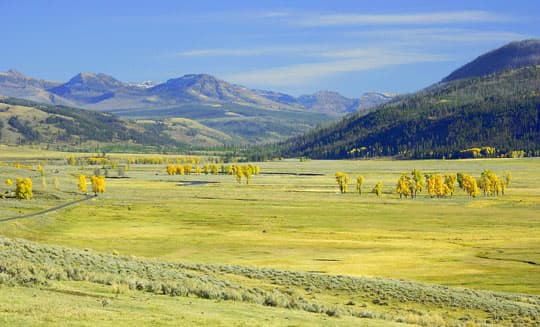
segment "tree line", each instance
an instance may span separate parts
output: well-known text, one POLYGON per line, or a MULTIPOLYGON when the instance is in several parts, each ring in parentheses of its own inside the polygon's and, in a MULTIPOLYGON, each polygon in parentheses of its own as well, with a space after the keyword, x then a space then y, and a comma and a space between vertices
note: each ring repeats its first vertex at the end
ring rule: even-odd
MULTIPOLYGON (((502 196, 512 180, 512 175, 510 171, 505 171, 500 178, 495 172, 488 169, 484 169, 478 178, 472 176, 462 172, 442 174, 438 173, 422 173, 419 169, 414 169, 409 173, 403 173, 398 179, 395 188, 395 192, 402 198, 409 198, 413 199, 426 188, 430 198, 441 198, 453 196, 457 186, 473 198, 479 195, 481 190, 485 196, 502 196)), ((335 177, 340 193, 344 193, 348 192, 349 178, 348 174, 339 171, 335 173, 335 177)), ((382 196, 383 190, 383 185, 379 180, 370 191, 378 197, 382 196)), ((364 176, 358 176, 356 180, 356 192, 362 196, 362 188, 364 180, 364 176)))

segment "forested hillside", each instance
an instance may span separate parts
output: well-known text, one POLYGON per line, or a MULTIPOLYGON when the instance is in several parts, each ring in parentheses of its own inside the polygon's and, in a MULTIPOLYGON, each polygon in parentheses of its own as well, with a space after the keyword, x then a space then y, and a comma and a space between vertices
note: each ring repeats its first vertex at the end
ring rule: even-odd
POLYGON ((290 139, 277 145, 272 155, 278 155, 290 157, 301 156, 316 158, 332 158, 394 156, 406 158, 451 158, 481 155, 492 156, 511 155, 512 151, 524 151, 525 155, 540 155, 540 66, 531 66, 524 68, 498 73, 482 77, 458 80, 433 86, 417 93, 399 97, 366 115, 358 114, 350 115, 339 122, 290 139))

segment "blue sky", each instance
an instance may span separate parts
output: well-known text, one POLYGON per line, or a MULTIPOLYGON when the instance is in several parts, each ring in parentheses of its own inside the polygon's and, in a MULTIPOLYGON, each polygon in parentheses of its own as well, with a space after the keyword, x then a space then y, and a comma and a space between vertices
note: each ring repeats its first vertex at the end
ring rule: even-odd
POLYGON ((400 93, 415 91, 438 81, 453 70, 485 52, 515 40, 540 37, 540 1, 459 1, 338 1, 110 1, 0 0, 0 43, 0 70, 16 69, 30 76, 64 82, 80 71, 107 73, 125 82, 152 80, 159 82, 191 73, 208 73, 231 82, 254 88, 268 89, 299 95, 324 89, 337 91, 347 96, 356 97, 367 91, 395 92, 400 93))

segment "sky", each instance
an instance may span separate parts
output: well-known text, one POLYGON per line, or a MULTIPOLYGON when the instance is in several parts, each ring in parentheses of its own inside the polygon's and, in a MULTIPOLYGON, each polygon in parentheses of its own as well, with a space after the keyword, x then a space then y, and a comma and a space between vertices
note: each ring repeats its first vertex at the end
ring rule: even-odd
POLYGON ((112 1, 0 0, 0 71, 15 69, 29 76, 47 80, 66 81, 80 72, 106 73, 124 82, 150 81, 161 82, 187 74, 207 73, 227 81, 251 88, 273 90, 296 95, 313 93, 319 90, 336 91, 350 97, 358 97, 369 91, 400 93, 414 92, 440 80, 455 69, 484 53, 512 41, 540 37, 540 0, 441 1, 408 0, 350 1, 236 1, 164 1, 112 1))

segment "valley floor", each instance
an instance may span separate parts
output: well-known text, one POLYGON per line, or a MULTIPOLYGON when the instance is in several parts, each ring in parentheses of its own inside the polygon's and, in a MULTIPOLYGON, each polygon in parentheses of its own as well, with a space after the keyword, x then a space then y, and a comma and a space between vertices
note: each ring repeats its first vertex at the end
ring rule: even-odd
MULTIPOLYGON (((261 174, 253 176, 250 185, 239 184, 229 175, 167 175, 164 165, 131 165, 124 178, 108 178, 106 193, 88 201, 40 216, 0 223, 0 235, 10 239, 19 238, 93 252, 157 259, 161 262, 182 262, 186 265, 250 267, 256 270, 264 268, 311 273, 324 279, 336 275, 383 278, 390 283, 405 280, 450 286, 450 292, 460 292, 458 287, 491 291, 529 294, 516 296, 526 300, 507 299, 514 308, 532 310, 526 319, 537 319, 540 289, 540 172, 539 159, 479 159, 452 161, 400 161, 382 160, 301 162, 290 160, 261 163, 261 174), (401 173, 410 172, 414 167, 428 173, 464 172, 478 177, 484 168, 500 173, 511 170, 513 180, 505 196, 470 198, 460 190, 451 198, 431 199, 424 192, 415 199, 399 199, 394 186, 401 173), (338 194, 334 176, 335 171, 347 172, 353 182, 359 174, 365 177, 362 196, 355 194, 353 183, 348 193, 338 194), (368 192, 380 180, 385 187, 380 199, 368 192)), ((473 308, 459 305, 453 310, 446 304, 429 304, 411 299, 407 302, 392 295, 376 296, 363 289, 358 294, 321 287, 324 291, 306 290, 309 286, 280 281, 279 275, 266 278, 262 284, 265 291, 290 288, 304 298, 337 307, 344 313, 339 319, 324 313, 313 314, 298 310, 287 310, 225 300, 215 300, 148 295, 152 300, 163 304, 160 310, 181 310, 174 304, 189 301, 200 307, 214 307, 200 312, 236 310, 245 314, 221 315, 218 320, 250 324, 251 318, 272 319, 267 324, 287 324, 345 324, 355 316, 345 312, 367 310, 388 319, 372 321, 361 318, 362 323, 412 321, 428 311, 436 314, 432 319, 464 323, 468 319, 480 325, 495 318, 485 307, 473 308), (346 306, 350 300, 356 305, 346 306)), ((0 199, 0 219, 31 213, 82 198, 76 191, 78 174, 91 174, 95 167, 68 166, 64 164, 66 154, 28 151, 5 151, 1 155, 0 179, 32 176, 35 187, 34 200, 0 199), (37 163, 41 158, 44 162, 47 187, 42 187, 38 172, 13 168, 5 163, 20 161, 37 163), (50 180, 53 176, 59 178, 60 190, 53 190, 50 180)), ((27 314, 48 319, 70 315, 66 292, 56 292, 56 288, 73 288, 82 293, 105 292, 101 297, 68 295, 90 303, 86 317, 94 310, 111 311, 127 315, 146 294, 127 289, 105 306, 95 300, 113 297, 111 286, 71 280, 59 280, 38 288, 20 288, 21 282, 2 286, 2 294, 20 294, 22 303, 36 301, 40 298, 54 299, 67 311, 54 314, 36 307, 27 314), (37 298, 21 298, 35 290, 37 298), (123 303, 124 309, 118 309, 115 303, 123 303)), ((226 280, 250 288, 259 287, 259 279, 229 276, 226 280)), ((196 309, 183 311, 184 319, 212 324, 211 315, 197 316, 196 309)), ((18 314, 4 314, 0 321, 19 316, 18 322, 26 314, 14 303, 13 310, 23 312, 18 314)), ((510 309, 501 323, 519 322, 510 309)), ((496 295, 488 292, 490 297, 503 298, 508 295, 496 295)), ((151 307, 132 310, 143 312, 151 307)), ((415 289, 425 284, 413 284, 415 289)))

